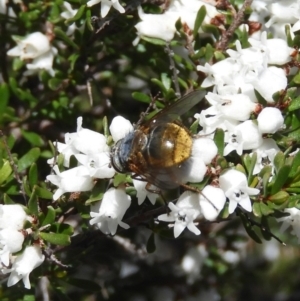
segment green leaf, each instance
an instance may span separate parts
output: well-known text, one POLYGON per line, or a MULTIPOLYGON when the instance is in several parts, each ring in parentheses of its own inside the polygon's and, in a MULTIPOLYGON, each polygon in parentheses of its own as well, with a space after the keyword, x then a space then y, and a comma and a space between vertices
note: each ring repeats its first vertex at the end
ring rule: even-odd
POLYGON ((254 202, 252 208, 253 214, 258 217, 261 217, 262 215, 260 204, 259 202, 254 202))
POLYGON ((52 78, 48 80, 48 85, 51 90, 56 91, 61 88, 63 80, 62 82, 62 79, 58 78, 52 78))
POLYGON ((18 164, 18 172, 21 172, 27 168, 39 158, 40 154, 40 149, 38 148, 33 148, 27 152, 24 156, 19 159, 18 164))
POLYGON ((80 56, 78 53, 73 53, 73 55, 72 53, 68 59, 71 65, 71 71, 74 71, 75 67, 77 61, 80 56))
POLYGON ((298 153, 296 154, 291 165, 291 168, 289 176, 289 177, 292 181, 298 173, 300 168, 300 152, 296 152, 298 153))
POLYGON ((272 195, 276 193, 281 190, 283 186, 286 182, 292 166, 286 165, 282 167, 277 171, 276 177, 271 189, 271 193, 272 195))
POLYGON ((193 33, 194 39, 197 36, 199 29, 201 26, 203 22, 206 15, 206 8, 204 4, 203 6, 201 6, 197 13, 197 14, 194 25, 193 33))
POLYGON ((269 197, 269 201, 270 201, 276 204, 281 204, 285 202, 289 197, 289 194, 285 191, 280 191, 275 194, 269 197))
POLYGON ((147 248, 146 246, 147 251, 149 254, 154 253, 156 249, 155 238, 155 233, 152 233, 149 238, 147 242, 147 248))
POLYGON ((49 233, 44 232, 40 232, 39 235, 42 239, 52 244, 57 245, 66 246, 70 244, 71 243, 70 236, 65 234, 49 233))
POLYGON ((144 93, 138 92, 133 92, 132 95, 133 98, 141 102, 149 104, 151 101, 151 100, 150 96, 144 93))
POLYGON ((261 212, 263 216, 267 216, 273 213, 274 211, 273 209, 268 206, 268 205, 263 202, 260 202, 260 204, 261 212))
POLYGON ((161 81, 167 91, 171 88, 171 80, 166 73, 162 73, 161 76, 161 81))
POLYGON ((222 129, 218 129, 216 131, 215 130, 214 141, 218 149, 218 154, 221 156, 223 156, 225 144, 224 141, 224 131, 222 129))
POLYGON ((79 51, 79 47, 70 37, 69 38, 63 30, 62 32, 62 29, 58 27, 54 27, 54 32, 57 38, 60 38, 62 40, 68 45, 72 47, 77 51, 79 51))
POLYGON ((36 215, 37 217, 38 213, 38 199, 36 194, 36 190, 34 186, 28 203, 28 207, 29 211, 32 215, 36 215))
POLYGON ((30 167, 28 175, 28 178, 30 186, 32 187, 37 184, 38 178, 38 174, 37 167, 36 163, 33 163, 30 167))
POLYGON ((260 171, 259 175, 263 180, 263 191, 264 197, 267 197, 269 190, 269 182, 272 172, 272 167, 270 166, 266 166, 260 171))
POLYGON ((256 242, 261 244, 262 243, 261 239, 258 235, 253 228, 251 223, 245 215, 245 214, 241 213, 243 214, 238 215, 240 216, 245 229, 248 235, 256 242))
POLYGON ((283 152, 278 152, 275 157, 273 162, 274 164, 275 169, 276 173, 283 165, 284 167, 285 161, 285 156, 283 152))
POLYGON ((24 131, 26 130, 21 130, 23 137, 33 146, 35 146, 40 147, 44 145, 44 143, 43 139, 39 135, 34 132, 24 131))
POLYGON ((166 46, 166 41, 162 40, 163 39, 154 38, 143 36, 142 39, 150 43, 155 45, 166 46))
POLYGON ((160 87, 160 88, 165 96, 166 93, 167 95, 167 89, 166 91, 165 87, 161 81, 155 78, 151 79, 151 82, 155 84, 160 87))
POLYGON ((300 96, 292 100, 288 107, 288 111, 291 111, 289 112, 300 109, 300 96))
POLYGON ((85 19, 87 28, 90 29, 88 30, 93 32, 94 30, 94 26, 93 28, 92 21, 91 10, 87 10, 86 13, 85 19))
POLYGON ((16 203, 5 193, 3 198, 4 202, 5 205, 14 204, 16 203))
POLYGON ((261 232, 262 235, 264 239, 268 241, 271 240, 272 237, 270 233, 270 230, 268 222, 268 218, 265 216, 263 216, 261 220, 261 223, 262 227, 260 228, 261 232))
POLYGON ((50 224, 50 226, 53 222, 54 223, 56 217, 56 213, 54 208, 52 206, 48 206, 47 209, 47 213, 44 219, 41 224, 42 227, 47 225, 50 224))
POLYGON ((4 163, 1 168, 0 171, 0 185, 6 181, 11 174, 12 172, 12 168, 8 160, 4 160, 3 159, 4 163))
POLYGON ((46 188, 40 187, 41 186, 36 186, 36 193, 38 197, 45 199, 52 200, 53 198, 53 193, 46 188))
POLYGON ((85 205, 89 205, 94 202, 96 202, 102 200, 103 196, 105 192, 106 185, 105 181, 101 180, 99 181, 97 181, 97 182, 94 186, 92 190, 89 198, 85 203, 85 205))

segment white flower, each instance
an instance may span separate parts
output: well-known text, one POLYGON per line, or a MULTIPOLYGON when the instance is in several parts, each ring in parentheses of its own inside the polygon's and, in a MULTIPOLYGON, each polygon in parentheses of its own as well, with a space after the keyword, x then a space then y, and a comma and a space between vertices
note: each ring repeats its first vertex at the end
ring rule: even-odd
MULTIPOLYGON (((265 165, 266 166, 272 166, 272 169, 274 169, 273 163, 276 155, 280 149, 279 148, 274 140, 270 138, 266 138, 268 139, 264 139, 262 145, 254 151, 257 153, 257 159, 253 172, 254 175, 259 173, 265 165)), ((249 155, 251 156, 254 154, 252 153, 249 155)))
POLYGON ((285 73, 283 69, 273 66, 266 68, 263 72, 261 72, 259 76, 253 80, 253 83, 254 87, 267 102, 272 103, 274 102, 272 95, 276 92, 280 91, 285 89, 287 85, 287 78, 285 73))
POLYGON ((12 270, 8 280, 7 286, 9 287, 15 284, 22 279, 24 284, 25 288, 30 289, 31 287, 29 279, 29 275, 32 271, 34 269, 41 265, 45 258, 45 256, 43 255, 40 247, 35 245, 36 246, 28 246, 21 255, 17 256, 16 260, 13 263, 11 270, 12 270))
POLYGON ((84 166, 80 166, 61 172, 59 170, 56 164, 53 169, 56 175, 49 175, 45 178, 58 187, 58 188, 53 196, 53 200, 57 200, 60 196, 67 192, 71 192, 88 191, 92 189, 94 185, 93 179, 89 174, 89 170, 84 166))
POLYGON ((112 178, 115 174, 115 169, 111 167, 110 162, 110 158, 108 154, 103 152, 97 154, 89 155, 79 154, 75 155, 75 156, 79 163, 86 167, 89 171, 89 175, 92 177, 101 179, 108 178, 112 178))
POLYGON ((258 129, 258 126, 251 120, 247 120, 235 127, 232 126, 226 123, 229 130, 225 138, 227 144, 224 149, 224 156, 228 155, 231 151, 236 150, 237 154, 241 155, 243 150, 249 150, 257 148, 262 144, 263 140, 261 134, 258 129))
POLYGON ((145 14, 139 5, 138 10, 139 17, 142 21, 136 24, 135 27, 137 30, 138 38, 132 43, 135 45, 137 44, 140 38, 145 36, 148 37, 161 39, 167 41, 171 41, 173 38, 176 31, 175 23, 179 17, 176 13, 170 13, 166 12, 162 14, 145 14))
POLYGON ((247 211, 251 212, 252 210, 251 202, 249 196, 259 194, 259 189, 248 187, 246 175, 241 172, 236 170, 231 169, 222 174, 219 179, 220 188, 224 191, 226 196, 229 200, 229 214, 233 213, 238 204, 247 211))
POLYGON ((13 204, 11 205, 0 205, 0 229, 10 228, 13 229, 19 230, 23 229, 24 222, 26 221, 27 217, 26 213, 21 205, 13 204))
MULTIPOLYGON (((73 18, 76 14, 78 10, 79 9, 72 9, 72 7, 69 2, 64 1, 63 3, 64 11, 60 14, 62 18, 63 18, 67 20, 73 18)), ((66 34, 68 35, 72 35, 74 32, 76 28, 76 26, 75 22, 69 26, 66 34)))
POLYGON ((91 209, 90 214, 92 218, 90 221, 90 225, 96 224, 99 229, 104 233, 114 235, 116 232, 118 225, 126 230, 130 226, 122 221, 124 215, 129 207, 131 203, 131 198, 126 194, 124 190, 120 189, 110 188, 104 195, 101 204, 94 205, 91 209))
POLYGON ((36 32, 24 37, 14 37, 15 42, 16 40, 17 46, 11 49, 7 52, 7 55, 12 56, 16 56, 20 57, 21 60, 30 59, 34 59, 47 52, 51 49, 48 37, 40 32, 36 32))
POLYGON ((288 208, 284 209, 284 212, 291 214, 288 216, 277 219, 278 222, 282 222, 282 227, 281 225, 280 231, 282 232, 286 230, 291 226, 293 230, 292 231, 291 233, 297 236, 299 244, 300 242, 300 210, 296 208, 288 208))
POLYGON ((118 116, 113 119, 109 128, 110 130, 110 132, 115 143, 116 142, 125 137, 128 133, 133 132, 134 129, 130 121, 121 116, 118 116))
POLYGON ((20 232, 17 230, 13 228, 5 228, 1 230, 0 231, 0 260, 5 266, 9 266, 9 262, 10 256, 11 254, 19 251, 22 249, 22 245, 24 240, 24 235, 20 232))
MULTIPOLYGON (((139 205, 141 205, 147 197, 153 205, 154 205, 158 196, 158 194, 151 192, 146 189, 147 182, 134 179, 133 180, 133 184, 137 192, 138 204, 139 205)), ((153 185, 152 184, 149 188, 153 190, 159 190, 158 188, 153 185)))
POLYGON ((111 7, 112 6, 121 13, 124 13, 125 11, 124 7, 121 6, 119 2, 119 0, 91 0, 87 2, 87 6, 90 7, 97 4, 101 2, 101 17, 104 18, 108 13, 111 7))
POLYGON ((270 107, 265 107, 259 114, 257 118, 258 126, 259 131, 264 134, 265 133, 273 134, 283 127, 284 119, 281 112, 278 108, 270 107))
POLYGON ((189 191, 185 191, 179 198, 176 204, 170 202, 168 205, 171 211, 170 213, 158 216, 158 220, 168 222, 174 222, 174 237, 177 238, 182 232, 186 228, 187 228, 196 235, 198 235, 201 233, 194 222, 194 220, 200 217, 200 210, 198 194, 189 191))
POLYGON ((106 143, 106 139, 104 135, 88 129, 83 128, 82 125, 82 117, 78 117, 77 122, 77 133, 75 133, 70 137, 71 139, 71 143, 76 149, 82 153, 87 155, 92 154, 97 154, 101 152, 108 152, 109 148, 107 144, 106 143))
POLYGON ((210 185, 207 185, 202 191, 200 195, 199 205, 200 205, 201 212, 206 219, 210 221, 211 221, 215 220, 224 206, 226 201, 226 197, 222 189, 214 187, 210 185))
POLYGON ((212 139, 204 137, 200 137, 193 140, 192 153, 192 157, 196 157, 201 158, 206 165, 211 163, 212 161, 216 156, 218 151, 217 147, 215 143, 212 139))
POLYGON ((33 59, 34 60, 30 63, 26 64, 27 69, 28 69, 24 74, 25 76, 34 74, 40 70, 45 70, 52 76, 56 75, 53 69, 53 62, 54 58, 57 53, 57 49, 54 47, 50 47, 52 48, 48 51, 33 59))

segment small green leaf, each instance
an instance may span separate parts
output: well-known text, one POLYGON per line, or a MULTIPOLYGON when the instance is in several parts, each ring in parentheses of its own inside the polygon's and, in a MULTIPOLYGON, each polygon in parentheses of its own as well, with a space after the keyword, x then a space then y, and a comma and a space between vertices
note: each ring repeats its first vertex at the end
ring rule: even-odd
POLYGON ((133 92, 132 95, 133 98, 141 102, 149 104, 151 101, 151 100, 150 96, 144 93, 138 92, 133 92))
POLYGON ((60 38, 62 40, 68 45, 72 47, 77 51, 79 51, 79 47, 70 37, 69 38, 63 30, 58 27, 55 27, 54 30, 54 32, 57 38, 60 38))
POLYGON ((63 80, 62 82, 62 79, 56 78, 52 78, 48 80, 48 85, 51 90, 56 91, 61 88, 63 80))
POLYGON ((252 207, 253 213, 255 216, 259 217, 263 216, 262 215, 260 204, 259 202, 254 202, 252 207))
POLYGON ((298 110, 300 107, 300 97, 295 97, 297 98, 293 99, 289 105, 288 110, 288 111, 292 112, 290 111, 298 110))
POLYGON ((149 254, 154 253, 156 249, 155 238, 155 233, 152 233, 149 238, 147 242, 147 248, 146 246, 147 251, 149 254))
POLYGON ((77 61, 80 56, 78 53, 73 53, 73 55, 72 53, 68 59, 71 64, 71 71, 74 71, 75 67, 77 61))
POLYGON ((291 170, 289 176, 290 179, 293 180, 298 172, 299 172, 300 166, 300 152, 296 152, 298 153, 296 154, 291 165, 291 170))
POLYGON ((261 223, 262 227, 260 228, 261 232, 262 235, 264 239, 268 241, 271 240, 272 237, 270 233, 270 230, 268 222, 268 218, 265 216, 263 216, 261 220, 261 223))
POLYGON ((143 36, 142 39, 152 44, 157 45, 164 46, 166 45, 166 41, 162 40, 163 39, 154 38, 143 36))
POLYGON ((285 156, 283 152, 278 152, 275 157, 274 160, 274 165, 276 173, 283 165, 284 167, 285 161, 285 156))
POLYGON ((26 130, 21 130, 23 137, 33 146, 35 146, 40 147, 44 145, 44 142, 42 138, 37 133, 33 132, 25 131, 26 130))
POLYGON ((28 203, 28 208, 29 212, 33 215, 38 215, 38 199, 36 193, 35 187, 34 186, 28 203))
POLYGON ((5 193, 3 199, 5 205, 14 204, 16 203, 5 193))
POLYGON ((28 178, 30 186, 32 187, 37 184, 38 178, 38 174, 37 167, 36 163, 33 163, 30 167, 28 175, 28 178))
POLYGON ((53 193, 47 189, 42 187, 36 186, 36 192, 37 196, 43 199, 45 199, 52 200, 53 198, 53 193))
POLYGON ((271 194, 273 195, 282 189, 283 186, 286 182, 291 169, 291 166, 287 165, 283 166, 277 171, 276 177, 271 189, 271 194))
POLYGON ((56 217, 56 213, 54 208, 52 206, 48 206, 47 209, 47 213, 44 219, 41 224, 41 226, 45 226, 49 224, 52 225, 50 224, 54 223, 56 217))
POLYGON ((224 141, 224 131, 222 129, 218 129, 216 131, 215 130, 214 141, 218 149, 218 154, 221 156, 223 156, 225 144, 224 141))
POLYGON ((270 201, 276 204, 281 204, 285 202, 289 197, 289 194, 285 191, 280 191, 275 194, 269 197, 269 201, 270 201))
POLYGON ((241 219, 245 229, 248 235, 256 242, 261 244, 262 243, 261 239, 258 235, 253 228, 251 223, 248 219, 244 214, 240 214, 241 219))
POLYGON ((11 174, 12 172, 12 168, 8 160, 4 160, 3 159, 4 163, 1 168, 0 171, 0 185, 6 181, 11 174))
POLYGON ((161 76, 161 81, 167 91, 171 88, 171 80, 166 73, 162 73, 161 76))
POLYGON ((263 202, 260 202, 260 204, 261 212, 263 216, 267 216, 273 213, 274 211, 273 209, 268 206, 268 205, 263 202))
POLYGON ((102 200, 103 196, 105 192, 105 189, 106 185, 105 181, 101 180, 102 181, 98 181, 94 186, 92 190, 89 198, 85 203, 85 205, 89 205, 94 202, 96 202, 102 200))
POLYGON ((52 244, 57 245, 66 246, 70 244, 71 243, 70 236, 65 234, 49 233, 44 232, 40 232, 39 235, 42 239, 52 244))
POLYGON ((19 159, 18 164, 18 172, 21 172, 27 168, 39 158, 40 154, 40 149, 38 148, 33 148, 27 152, 24 156, 19 159))
POLYGON ((155 84, 160 87, 161 91, 162 89, 163 94, 167 94, 167 89, 166 91, 165 87, 161 81, 155 78, 151 79, 151 82, 155 84))
POLYGON ((92 24, 91 11, 92 10, 88 10, 87 9, 85 18, 87 29, 88 27, 89 31, 94 31, 94 28, 92 24))
POLYGON ((266 166, 260 171, 259 175, 263 180, 263 191, 264 197, 268 197, 267 196, 269 192, 269 182, 272 172, 272 167, 270 166, 266 166))
POLYGON ((197 14, 194 25, 193 33, 194 39, 197 36, 199 29, 201 26, 203 22, 206 15, 206 9, 205 5, 202 5, 198 11, 197 14))

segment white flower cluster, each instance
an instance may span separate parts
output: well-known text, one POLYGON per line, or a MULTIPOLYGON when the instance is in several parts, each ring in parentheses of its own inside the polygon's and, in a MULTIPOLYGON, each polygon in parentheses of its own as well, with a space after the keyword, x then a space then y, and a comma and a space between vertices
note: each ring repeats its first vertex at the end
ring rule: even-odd
POLYGON ((95 5, 101 2, 101 17, 104 18, 108 13, 111 7, 112 7, 121 13, 124 13, 125 11, 124 7, 119 3, 119 0, 91 0, 87 2, 87 6, 90 7, 95 5))
MULTIPOLYGON (((206 6, 206 16, 202 24, 209 24, 213 18, 219 14, 216 8, 212 5, 204 1, 198 0, 175 0, 171 1, 167 9, 164 13, 160 14, 145 14, 140 6, 138 9, 139 16, 142 21, 135 26, 137 30, 137 37, 132 44, 137 45, 140 39, 144 37, 156 38, 161 39, 165 41, 171 41, 174 37, 176 30, 175 24, 180 18, 183 25, 184 23, 190 30, 194 30, 194 25, 198 11, 202 6, 206 6)), ((201 32, 201 29, 198 31, 201 32)))
POLYGON ((19 252, 23 249, 24 235, 22 232, 25 221, 31 219, 25 212, 22 206, 18 205, 0 205, 0 265, 2 274, 6 274, 10 273, 7 284, 8 286, 12 286, 22 279, 24 284, 25 288, 30 289, 29 274, 44 261, 44 256, 42 253, 41 249, 38 245, 26 246, 20 254, 19 252))
POLYGON ((52 67, 54 57, 57 53, 57 49, 51 45, 48 37, 40 32, 35 32, 30 34, 25 37, 13 36, 14 41, 17 43, 17 46, 9 50, 7 53, 8 56, 19 57, 21 60, 26 61, 30 60, 30 62, 26 64, 27 70, 23 75, 30 75, 35 73, 41 70, 46 70, 53 77, 55 73, 52 67))

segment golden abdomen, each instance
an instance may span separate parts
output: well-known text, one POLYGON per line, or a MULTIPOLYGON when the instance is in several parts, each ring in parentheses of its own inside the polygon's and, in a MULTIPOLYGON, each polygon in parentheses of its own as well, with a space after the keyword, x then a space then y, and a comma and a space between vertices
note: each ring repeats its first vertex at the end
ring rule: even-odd
POLYGON ((167 123, 162 125, 159 125, 152 130, 148 137, 149 139, 147 147, 147 159, 148 163, 153 167, 157 167, 161 168, 170 167, 177 165, 179 165, 186 160, 191 156, 192 142, 192 138, 189 132, 186 128, 175 123, 167 123))

